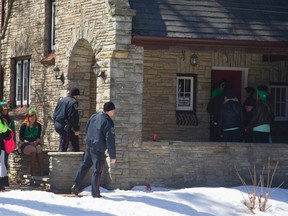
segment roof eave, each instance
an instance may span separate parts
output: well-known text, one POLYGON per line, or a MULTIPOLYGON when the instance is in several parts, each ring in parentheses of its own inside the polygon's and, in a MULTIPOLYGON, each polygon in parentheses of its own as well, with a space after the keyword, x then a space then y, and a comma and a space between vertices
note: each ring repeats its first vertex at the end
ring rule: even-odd
POLYGON ((241 40, 219 39, 207 39, 185 38, 159 37, 142 36, 132 36, 132 44, 143 47, 146 49, 169 49, 172 47, 184 47, 184 45, 187 49, 204 48, 210 47, 218 48, 216 47, 224 48, 222 47, 239 48, 243 48, 247 50, 262 51, 266 51, 283 52, 287 53, 288 51, 287 46, 288 48, 288 41, 263 41, 241 40))

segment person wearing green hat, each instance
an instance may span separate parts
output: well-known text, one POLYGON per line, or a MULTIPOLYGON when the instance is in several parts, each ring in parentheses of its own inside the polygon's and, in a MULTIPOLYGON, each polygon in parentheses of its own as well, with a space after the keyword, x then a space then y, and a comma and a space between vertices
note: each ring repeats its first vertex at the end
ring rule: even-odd
POLYGON ((21 151, 26 155, 28 155, 31 157, 30 164, 30 174, 33 176, 37 175, 36 174, 36 162, 38 162, 39 169, 41 177, 44 173, 43 166, 43 159, 42 146, 43 146, 40 141, 41 139, 41 134, 42 128, 41 124, 37 121, 37 115, 35 110, 34 109, 30 109, 27 114, 20 128, 19 134, 20 146, 21 151))
MULTIPOLYGON (((10 109, 7 103, 3 101, 0 101, 0 106, 2 109, 1 115, 2 115, 3 120, 5 120, 8 126, 13 132, 15 135, 15 123, 13 119, 9 116, 9 111, 10 109)), ((5 187, 9 187, 9 183, 8 174, 2 178, 2 181, 1 185, 5 187)), ((5 150, 5 165, 7 169, 8 167, 8 159, 9 155, 5 150)), ((14 135, 14 140, 16 143, 16 139, 14 135)))
POLYGON ((253 116, 249 124, 246 126, 245 131, 247 132, 252 131, 252 139, 254 143, 269 143, 270 139, 271 125, 274 119, 274 115, 273 110, 271 103, 267 99, 268 94, 268 90, 267 88, 263 88, 263 85, 259 85, 257 89, 257 100, 256 105, 253 111, 253 116))

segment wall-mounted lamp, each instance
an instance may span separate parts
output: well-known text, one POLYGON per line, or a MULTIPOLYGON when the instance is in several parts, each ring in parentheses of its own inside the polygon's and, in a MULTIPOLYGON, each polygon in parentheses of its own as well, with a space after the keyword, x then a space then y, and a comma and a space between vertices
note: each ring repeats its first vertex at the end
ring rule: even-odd
POLYGON ((58 66, 54 66, 53 71, 53 73, 56 79, 60 79, 63 83, 64 82, 64 78, 63 75, 58 66))
POLYGON ((194 67, 195 66, 197 66, 198 62, 198 57, 195 53, 191 56, 190 60, 190 64, 194 67))
POLYGON ((96 77, 100 77, 104 80, 106 79, 106 75, 105 70, 101 70, 100 66, 97 64, 97 59, 95 63, 92 67, 93 71, 96 76, 96 77))

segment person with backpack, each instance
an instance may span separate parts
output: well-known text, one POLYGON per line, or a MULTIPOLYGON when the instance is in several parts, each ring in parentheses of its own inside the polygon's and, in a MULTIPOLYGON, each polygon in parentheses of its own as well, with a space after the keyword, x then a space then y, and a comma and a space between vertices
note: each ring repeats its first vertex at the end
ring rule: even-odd
POLYGON ((221 107, 220 110, 218 122, 219 122, 219 135, 224 138, 223 139, 224 142, 240 142, 242 141, 243 119, 243 112, 241 103, 237 100, 235 92, 231 89, 227 89, 224 94, 224 102, 221 107))
MULTIPOLYGON (((5 159, 6 155, 6 153, 5 140, 12 139, 11 134, 11 130, 3 117, 3 108, 4 107, 0 106, 0 190, 5 190, 5 186, 6 188, 8 186, 6 181, 8 180, 8 173, 7 171, 8 167, 5 159)), ((14 145, 15 147, 15 142, 14 145)))
MULTIPOLYGON (((9 107, 7 103, 3 101, 0 102, 0 107, 2 107, 2 117, 5 121, 10 129, 13 131, 14 135, 14 141, 16 144, 15 131, 15 123, 13 119, 9 116, 9 107)), ((8 175, 7 175, 3 177, 2 186, 9 187, 9 182, 8 175)), ((6 168, 8 168, 8 164, 9 152, 8 154, 5 150, 5 164, 6 168)))

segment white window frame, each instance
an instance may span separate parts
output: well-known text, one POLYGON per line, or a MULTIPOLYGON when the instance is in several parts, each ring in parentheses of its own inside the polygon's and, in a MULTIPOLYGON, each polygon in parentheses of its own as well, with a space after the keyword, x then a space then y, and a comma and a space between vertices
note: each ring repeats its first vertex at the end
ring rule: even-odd
POLYGON ((176 110, 179 111, 193 111, 194 107, 194 81, 195 77, 193 76, 177 76, 176 103, 176 110), (188 87, 187 86, 188 83, 186 82, 190 82, 190 88, 188 87), (179 81, 183 80, 182 81, 182 82, 179 81), (185 84, 184 85, 184 86, 181 85, 185 84))
POLYGON ((287 121, 288 119, 288 85, 270 85, 271 96, 273 101, 272 100, 273 109, 275 117, 275 121, 287 121))
POLYGON ((31 82, 31 64, 30 59, 27 59, 23 60, 18 60, 16 63, 16 105, 19 106, 26 106, 31 103, 30 102, 31 82))
POLYGON ((51 30, 50 34, 52 35, 50 35, 51 39, 50 44, 51 42, 51 47, 50 47, 52 51, 55 50, 55 28, 56 12, 56 4, 55 0, 52 0, 51 5, 51 30))

